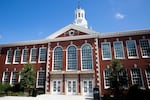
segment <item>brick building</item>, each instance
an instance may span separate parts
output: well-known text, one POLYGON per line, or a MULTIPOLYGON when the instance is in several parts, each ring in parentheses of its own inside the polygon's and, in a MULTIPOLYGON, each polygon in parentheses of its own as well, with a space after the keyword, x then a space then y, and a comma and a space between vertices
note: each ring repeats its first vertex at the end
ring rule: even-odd
POLYGON ((98 86, 100 90, 100 94, 102 95, 108 92, 108 88, 110 87, 109 78, 108 78, 110 73, 108 69, 112 59, 115 58, 120 60, 123 66, 126 70, 121 74, 124 74, 124 77, 128 79, 128 81, 124 87, 127 89, 132 85, 137 84, 143 89, 150 88, 150 34, 150 29, 142 30, 137 30, 122 32, 107 33, 105 34, 94 31, 88 28, 88 24, 85 15, 85 11, 79 7, 75 12, 75 19, 74 23, 64 27, 46 38, 41 40, 36 40, 20 42, 5 44, 0 44, 0 81, 3 83, 9 83, 13 85, 17 83, 21 80, 21 76, 17 74, 23 67, 23 65, 29 62, 35 67, 36 73, 36 86, 37 90, 42 91, 48 94, 54 94, 77 95, 93 95, 93 87, 98 86))

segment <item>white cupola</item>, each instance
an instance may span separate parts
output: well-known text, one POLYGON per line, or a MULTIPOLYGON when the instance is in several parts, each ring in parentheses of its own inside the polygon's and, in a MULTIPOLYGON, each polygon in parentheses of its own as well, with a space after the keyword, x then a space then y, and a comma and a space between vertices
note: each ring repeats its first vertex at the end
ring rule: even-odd
POLYGON ((81 8, 79 4, 78 7, 75 11, 75 19, 74 24, 80 26, 87 28, 88 28, 88 24, 86 19, 85 18, 85 13, 84 9, 81 8))

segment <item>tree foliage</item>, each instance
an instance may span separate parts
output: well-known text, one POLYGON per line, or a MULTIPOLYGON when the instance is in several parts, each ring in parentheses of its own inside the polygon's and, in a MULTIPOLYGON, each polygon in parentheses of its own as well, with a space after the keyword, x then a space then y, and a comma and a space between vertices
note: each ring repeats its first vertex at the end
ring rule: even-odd
POLYGON ((21 73, 21 83, 20 81, 21 86, 25 88, 25 89, 29 89, 34 88, 35 84, 35 71, 32 64, 28 63, 26 65, 25 63, 23 70, 22 68, 20 75, 21 73))
POLYGON ((118 95, 121 91, 119 90, 123 89, 123 86, 127 81, 123 75, 125 74, 119 74, 125 70, 122 65, 118 59, 113 59, 110 65, 110 69, 111 71, 109 79, 110 77, 110 88, 114 90, 114 94, 118 95))

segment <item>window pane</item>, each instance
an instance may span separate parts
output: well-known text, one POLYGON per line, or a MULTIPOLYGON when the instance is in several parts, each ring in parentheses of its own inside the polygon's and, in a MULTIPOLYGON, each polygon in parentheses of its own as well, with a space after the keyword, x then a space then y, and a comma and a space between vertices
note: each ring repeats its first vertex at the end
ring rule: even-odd
POLYGON ((38 73, 38 87, 44 87, 45 81, 45 71, 44 70, 40 70, 38 73))
POLYGON ((63 52, 61 47, 56 47, 54 51, 54 55, 53 62, 54 66, 53 64, 54 68, 54 70, 62 70, 62 65, 63 57, 62 59, 63 55, 63 52))
POLYGON ((84 45, 82 48, 82 69, 92 69, 92 51, 90 46, 88 45, 84 45))
POLYGON ((9 64, 12 62, 13 50, 8 50, 7 53, 7 58, 5 59, 7 59, 6 63, 9 64))
POLYGON ((68 54, 67 55, 68 67, 67 66, 68 70, 77 70, 77 54, 76 47, 74 46, 70 46, 68 49, 68 53, 67 51, 68 54))
POLYGON ((104 71, 104 82, 105 88, 110 88, 110 81, 109 77, 111 72, 110 68, 106 68, 104 71))
POLYGON ((120 41, 115 41, 114 44, 114 48, 115 58, 120 59, 124 59, 124 54, 123 43, 120 41))
POLYGON ((128 54, 129 59, 131 57, 137 57, 138 56, 137 52, 136 43, 134 40, 127 40, 126 43, 128 54))
POLYGON ((22 56, 23 54, 22 62, 25 62, 25 64, 28 60, 28 51, 30 50, 26 49, 23 49, 23 53, 22 56))
POLYGON ((111 47, 109 42, 104 42, 101 44, 102 52, 102 57, 104 60, 107 59, 111 59, 111 47))
POLYGON ((131 69, 132 81, 133 86, 134 85, 139 85, 137 86, 143 87, 142 78, 141 72, 140 69, 136 68, 132 68, 134 69, 131 69))
POLYGON ((40 54, 39 61, 41 62, 45 62, 46 60, 47 49, 45 47, 41 47, 43 48, 40 48, 40 54))
POLYGON ((15 49, 14 61, 14 63, 19 63, 20 61, 20 57, 21 51, 22 50, 18 49, 16 51, 15 49))
POLYGON ((31 50, 31 54, 30 58, 31 56, 30 61, 32 62, 36 62, 37 56, 37 48, 32 48, 31 50))
POLYGON ((148 88, 150 89, 150 68, 147 68, 146 71, 146 76, 148 88))
POLYGON ((144 40, 140 40, 140 45, 142 53, 142 57, 150 57, 150 45, 149 40, 143 39, 144 40))
POLYGON ((12 73, 12 85, 15 85, 17 82, 17 72, 15 71, 13 72, 12 73))
POLYGON ((3 75, 4 78, 3 83, 9 83, 10 72, 9 71, 5 71, 7 72, 4 72, 4 77, 3 75))

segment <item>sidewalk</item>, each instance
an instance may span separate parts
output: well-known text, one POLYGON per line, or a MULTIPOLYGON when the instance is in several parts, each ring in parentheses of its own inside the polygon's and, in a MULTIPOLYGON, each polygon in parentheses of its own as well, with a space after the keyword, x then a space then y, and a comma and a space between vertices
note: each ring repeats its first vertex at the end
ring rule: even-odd
POLYGON ((37 97, 27 97, 13 96, 0 97, 0 100, 94 100, 90 97, 86 97, 77 95, 55 95, 46 94, 42 95, 38 95, 37 97))

